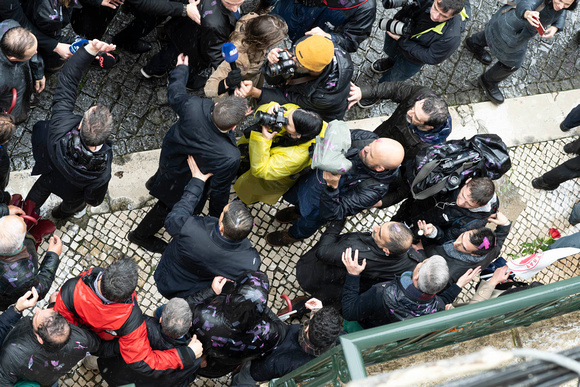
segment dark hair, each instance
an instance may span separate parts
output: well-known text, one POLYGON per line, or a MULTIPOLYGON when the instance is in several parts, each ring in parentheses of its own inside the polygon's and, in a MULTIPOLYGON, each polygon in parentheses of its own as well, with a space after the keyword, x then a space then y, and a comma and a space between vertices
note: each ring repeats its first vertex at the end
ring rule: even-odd
POLYGON ((244 203, 239 200, 235 200, 229 204, 229 208, 224 212, 222 221, 224 229, 223 236, 227 239, 233 241, 240 241, 247 237, 253 228, 253 218, 250 211, 244 203))
POLYGON ((83 143, 87 146, 98 146, 105 143, 112 131, 113 127, 113 118, 108 108, 104 106, 98 105, 86 111, 83 116, 80 132, 83 143))
POLYGON ((406 252, 411 246, 413 239, 413 235, 407 226, 402 223, 398 222, 392 222, 388 227, 388 240, 383 247, 387 248, 392 254, 401 254, 406 252))
POLYGON ((441 10, 445 13, 449 12, 449 10, 453 10, 453 16, 454 16, 460 13, 464 7, 465 1, 466 0, 442 0, 440 6, 441 10))
POLYGON ((28 30, 22 27, 18 26, 6 31, 0 40, 0 48, 6 57, 10 56, 20 60, 24 59, 27 50, 29 50, 36 42, 35 36, 28 30))
POLYGON ((313 313, 309 323, 308 334, 308 339, 311 343, 313 345, 319 349, 324 349, 330 347, 336 340, 342 328, 342 324, 341 317, 337 310, 331 307, 325 307, 313 313))
POLYGON ((474 230, 470 237, 470 242, 478 249, 470 253, 480 256, 482 256, 486 254, 496 246, 497 242, 495 233, 490 229, 485 227, 482 227, 474 230))
POLYGON ((161 321, 163 332, 171 338, 176 339, 186 334, 191 326, 192 318, 192 311, 187 302, 182 298, 172 298, 165 306, 162 313, 162 321, 161 321))
POLYGON ((248 105, 246 99, 234 96, 229 96, 216 104, 212 114, 212 116, 214 123, 220 130, 224 131, 229 130, 240 123, 246 116, 248 105))
POLYGON ((302 143, 309 141, 315 138, 319 134, 322 129, 323 125, 323 121, 319 114, 315 112, 299 108, 292 113, 292 117, 296 131, 301 135, 300 139, 302 143))
POLYGON ((424 124, 432 126, 437 127, 446 123, 448 118, 449 114, 448 106, 444 98, 437 96, 430 96, 424 99, 423 110, 429 117, 424 124))
POLYGON ((241 44, 238 50, 247 54, 251 62, 262 62, 266 50, 271 47, 276 45, 286 37, 288 30, 286 22, 281 18, 275 15, 261 15, 246 21, 241 21, 242 24, 238 31, 234 31, 230 36, 230 41, 239 40, 241 44))
MULTIPOLYGON (((568 11, 573 11, 576 9, 577 5, 577 0, 574 0, 572 4, 567 8, 563 8, 568 11)), ((544 4, 547 6, 551 7, 553 10, 553 0, 544 0, 544 4)))
POLYGON ((483 206, 487 204, 492 198, 495 193, 495 185, 489 177, 477 177, 471 179, 466 185, 468 188, 470 194, 471 200, 475 201, 478 205, 483 206))
POLYGON ((138 265, 134 260, 126 256, 125 256, 108 266, 103 273, 101 283, 101 294, 107 299, 114 302, 122 302, 129 298, 136 289, 138 280, 138 265))
POLYGON ((70 326, 65 317, 55 311, 52 315, 46 318, 38 327, 36 332, 43 341, 42 347, 49 352, 56 352, 62 349, 68 342, 70 338, 71 332, 70 326))
POLYGON ((14 118, 10 114, 4 113, 0 113, 0 145, 6 143, 13 135, 16 129, 16 126, 14 122, 14 118))

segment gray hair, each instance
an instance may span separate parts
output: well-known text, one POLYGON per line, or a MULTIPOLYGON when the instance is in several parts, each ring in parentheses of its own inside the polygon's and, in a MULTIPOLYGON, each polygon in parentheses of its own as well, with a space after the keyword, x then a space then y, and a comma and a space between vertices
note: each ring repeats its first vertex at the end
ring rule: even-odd
POLYGON ((7 255, 12 253, 21 247, 25 239, 26 231, 22 232, 22 228, 17 226, 20 226, 20 222, 16 222, 17 218, 13 216, 7 216, 0 218, 0 255, 7 255))
POLYGON ((176 339, 186 334, 191 326, 192 318, 192 312, 187 302, 181 298, 172 298, 165 306, 163 310, 161 323, 163 331, 169 337, 176 339))
POLYGON ((429 294, 436 294, 445 288, 449 280, 449 269, 446 261, 442 256, 434 255, 427 260, 420 268, 418 273, 419 277, 417 281, 417 288, 424 293, 429 294))

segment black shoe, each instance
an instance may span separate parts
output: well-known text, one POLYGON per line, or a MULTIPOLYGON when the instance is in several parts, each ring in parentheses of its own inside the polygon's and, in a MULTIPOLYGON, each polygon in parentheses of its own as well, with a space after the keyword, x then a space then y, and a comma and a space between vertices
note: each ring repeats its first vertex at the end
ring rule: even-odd
POLYGON ((145 69, 145 67, 142 67, 140 71, 143 77, 147 78, 145 79, 156 78, 160 78, 164 77, 167 73, 165 72, 161 74, 156 74, 147 72, 145 69))
MULTIPOLYGON (((53 219, 57 220, 61 220, 66 219, 70 217, 75 215, 76 214, 65 213, 62 211, 60 203, 57 207, 52 210, 51 215, 53 219)), ((76 212, 80 212, 82 209, 82 208, 78 211, 76 212)))
POLYGON ((554 190, 558 188, 559 184, 552 186, 546 183, 545 182, 542 177, 538 177, 540 178, 533 179, 531 184, 535 189, 546 190, 550 190, 548 191, 554 190))
POLYGON ((394 66, 395 62, 391 58, 387 57, 383 58, 380 58, 374 61, 371 66, 371 70, 379 75, 388 71, 394 66))
POLYGON ((130 232, 128 235, 128 240, 133 243, 149 251, 162 254, 165 250, 167 246, 167 243, 159 238, 154 236, 141 237, 134 232, 130 232))
POLYGON ((475 57, 478 61, 485 65, 487 65, 491 64, 492 60, 492 58, 490 54, 484 47, 478 46, 472 43, 471 42, 469 38, 468 37, 465 41, 465 46, 475 57))
POLYGON ((564 125, 564 122, 561 122, 559 126, 561 130, 561 131, 566 132, 568 132, 571 128, 568 127, 564 125))
POLYGON ((301 216, 301 214, 297 212, 297 210, 295 206, 291 206, 280 210, 276 213, 275 218, 278 222, 284 224, 288 223, 292 223, 299 219, 301 216))
POLYGON ((301 239, 296 239, 290 236, 288 230, 282 230, 266 234, 266 242, 270 245, 276 247, 282 247, 290 245, 301 241, 301 239))
POLYGON ((565 145, 563 149, 567 154, 573 154, 580 155, 580 139, 578 139, 574 141, 565 145))
POLYGON ((483 75, 478 78, 478 82, 484 91, 486 96, 495 104, 502 104, 505 99, 503 95, 499 89, 498 84, 492 84, 488 83, 484 80, 483 75))
POLYGON ((113 44, 116 44, 120 48, 136 54, 141 54, 149 51, 152 49, 152 45, 149 42, 139 39, 129 42, 116 42, 113 38, 113 44))
POLYGON ((379 98, 364 98, 357 102, 357 104, 358 106, 363 109, 368 109, 375 105, 375 104, 379 102, 379 98))

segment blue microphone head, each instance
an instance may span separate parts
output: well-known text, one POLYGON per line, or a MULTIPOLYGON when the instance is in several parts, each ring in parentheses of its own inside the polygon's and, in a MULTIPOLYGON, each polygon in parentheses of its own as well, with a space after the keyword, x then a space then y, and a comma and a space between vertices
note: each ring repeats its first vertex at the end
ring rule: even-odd
POLYGON ((229 63, 233 63, 234 62, 238 59, 238 51, 236 47, 233 43, 229 42, 222 44, 222 55, 225 61, 229 63))

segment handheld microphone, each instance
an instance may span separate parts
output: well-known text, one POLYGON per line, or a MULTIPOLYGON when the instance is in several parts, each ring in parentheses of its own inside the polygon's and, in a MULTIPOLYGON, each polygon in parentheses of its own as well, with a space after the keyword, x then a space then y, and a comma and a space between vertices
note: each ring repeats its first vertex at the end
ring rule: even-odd
POLYGON ((225 61, 229 63, 231 67, 232 70, 235 70, 237 67, 235 62, 238 58, 238 52, 237 48, 234 44, 230 42, 227 42, 222 45, 222 55, 225 61))

